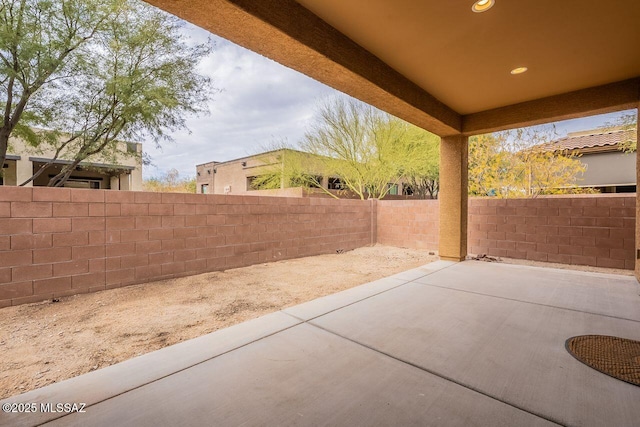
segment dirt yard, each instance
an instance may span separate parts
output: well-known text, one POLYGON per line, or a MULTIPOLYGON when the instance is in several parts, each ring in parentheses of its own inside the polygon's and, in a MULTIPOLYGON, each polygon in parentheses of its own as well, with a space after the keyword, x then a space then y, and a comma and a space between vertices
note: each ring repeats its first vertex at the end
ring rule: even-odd
POLYGON ((381 246, 375 246, 335 255, 325 255, 277 262, 177 279, 163 281, 65 298, 57 302, 47 302, 0 309, 0 399, 15 395, 97 369, 275 311, 435 261, 436 257, 425 252, 381 246))

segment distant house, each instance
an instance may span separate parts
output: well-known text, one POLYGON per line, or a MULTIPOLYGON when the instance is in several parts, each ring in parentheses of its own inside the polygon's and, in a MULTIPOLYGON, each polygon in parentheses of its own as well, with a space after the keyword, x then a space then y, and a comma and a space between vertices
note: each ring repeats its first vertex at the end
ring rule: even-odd
MULTIPOLYGON (((122 154, 113 159, 106 159, 98 155, 93 156, 78 165, 70 177, 63 187, 76 188, 125 190, 142 191, 142 164, 141 159, 142 143, 119 142, 119 150, 122 154)), ((16 138, 11 138, 5 164, 0 175, 0 185, 11 186, 20 185, 34 175, 40 168, 54 158, 54 150, 40 150, 36 152, 33 148, 27 148, 23 140, 16 138)), ((47 186, 51 178, 58 174, 64 164, 71 164, 70 157, 63 152, 40 176, 25 186, 47 186)))
MULTIPOLYGON (((212 162, 196 165, 196 172, 197 192, 204 194, 254 194, 257 189, 253 182, 255 178, 268 172, 276 165, 282 163, 287 152, 303 153, 298 151, 289 149, 280 149, 223 162, 212 162)), ((324 187, 328 189, 340 189, 340 183, 324 177, 318 177, 324 187)))
POLYGON ((543 148, 555 151, 574 151, 580 154, 579 160, 586 166, 586 171, 576 185, 580 187, 592 187, 603 193, 627 193, 636 191, 636 153, 625 153, 620 150, 620 144, 631 139, 635 141, 636 129, 616 129, 614 130, 593 130, 569 133, 567 137, 545 144, 543 148))
MULTIPOLYGON (((273 170, 274 165, 282 164, 287 153, 295 153, 309 158, 309 174, 317 174, 317 180, 326 191, 335 192, 345 189, 340 179, 335 177, 321 176, 319 172, 313 170, 313 154, 289 149, 280 149, 223 162, 212 162, 196 165, 196 171, 197 193, 208 194, 224 194, 245 195, 249 194, 293 196, 297 194, 287 190, 285 184, 278 190, 258 190, 254 184, 254 179, 273 170)), ((389 195, 394 196, 402 194, 403 188, 402 183, 390 185, 389 195)), ((306 194, 308 196, 320 196, 327 194, 319 189, 306 194)), ((349 195, 342 192, 342 197, 349 197, 349 195)), ((405 186, 405 191, 410 189, 405 186)))

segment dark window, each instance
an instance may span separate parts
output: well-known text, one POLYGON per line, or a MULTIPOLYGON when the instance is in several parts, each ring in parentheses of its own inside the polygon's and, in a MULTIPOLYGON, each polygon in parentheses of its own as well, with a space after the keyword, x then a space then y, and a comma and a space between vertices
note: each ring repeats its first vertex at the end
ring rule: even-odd
POLYGON ((256 182, 255 182, 257 177, 255 176, 249 176, 251 177, 247 177, 247 188, 246 186, 247 191, 258 190, 258 187, 256 182))
POLYGON ((6 169, 10 166, 9 165, 5 163, 0 170, 0 185, 4 185, 4 180, 3 176, 4 172, 4 169, 6 169))
POLYGON ((70 188, 75 188, 96 189, 100 189, 101 185, 99 180, 76 178, 70 177, 63 185, 63 187, 70 188))
POLYGON ((295 177, 290 180, 289 187, 303 187, 307 186, 312 187, 320 187, 322 182, 322 177, 320 176, 304 175, 299 177, 295 177))
POLYGON ((635 193, 636 191, 636 186, 634 185, 629 185, 627 186, 619 186, 615 187, 615 192, 618 193, 635 193))
POLYGON ((127 152, 130 153, 137 153, 137 144, 135 143, 127 142, 127 152))
POLYGON ((328 189, 333 190, 341 190, 345 188, 344 183, 338 178, 329 178, 328 181, 328 189))

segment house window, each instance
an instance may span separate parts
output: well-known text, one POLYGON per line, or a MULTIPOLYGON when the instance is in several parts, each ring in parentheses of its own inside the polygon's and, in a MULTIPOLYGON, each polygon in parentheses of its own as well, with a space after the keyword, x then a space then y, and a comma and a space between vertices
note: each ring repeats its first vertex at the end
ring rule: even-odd
POLYGON ((256 181, 257 176, 248 176, 246 180, 246 187, 247 191, 257 190, 259 189, 256 181))
POLYGON ((204 194, 208 194, 209 192, 209 185, 207 184, 202 184, 201 187, 201 193, 204 194))
POLYGON ((70 177, 63 185, 63 187, 68 188, 74 188, 95 189, 100 189, 101 185, 99 180, 86 179, 70 177))
POLYGON ((345 187, 342 181, 338 178, 329 178, 328 181, 328 189, 333 190, 341 190, 345 188, 345 187))
POLYGON ((391 195, 398 195, 398 185, 396 184, 390 184, 392 183, 388 184, 389 191, 388 194, 391 195))
POLYGON ((3 186, 4 184, 4 175, 9 167, 9 164, 5 163, 0 170, 0 186, 3 186))
POLYGON ((296 177, 291 178, 288 187, 311 187, 320 188, 322 184, 322 176, 318 176, 308 175, 304 174, 304 175, 296 177))

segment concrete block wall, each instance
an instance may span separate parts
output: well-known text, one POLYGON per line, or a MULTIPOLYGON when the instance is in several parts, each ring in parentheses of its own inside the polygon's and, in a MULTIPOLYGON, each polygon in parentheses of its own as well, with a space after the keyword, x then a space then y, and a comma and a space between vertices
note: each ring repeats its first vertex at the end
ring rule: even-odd
POLYGON ((415 200, 411 201, 391 200, 378 200, 377 205, 377 242, 386 245, 424 250, 437 251, 439 239, 439 202, 435 200, 415 200))
POLYGON ((635 221, 636 199, 635 195, 610 194, 612 195, 553 196, 530 199, 471 199, 469 203, 469 254, 484 254, 529 260, 625 269, 635 269, 635 221))
POLYGON ((56 297, 95 291, 162 279, 245 266, 261 262, 334 252, 339 249, 348 250, 372 244, 374 218, 372 201, 322 199, 154 193, 45 188, 0 187, 0 307, 40 301, 56 297))
MULTIPOLYGON (((55 297, 96 291, 150 281, 245 266, 262 262, 348 250, 376 243, 426 250, 438 250, 439 204, 437 200, 393 201, 375 201, 154 193, 67 189, 0 187, 0 307, 40 301, 55 297)), ((635 221, 636 199, 634 195, 599 195, 544 197, 533 199, 470 199, 469 204, 469 252, 532 260, 594 266, 633 269, 635 264, 635 221)))
MULTIPOLYGON (((605 194, 580 196, 552 196, 533 199, 490 199, 474 198, 469 200, 468 250, 469 254, 481 254, 529 260, 626 269, 635 269, 635 195, 605 194)), ((437 200, 415 201, 377 201, 377 243, 416 249, 438 250, 439 205, 437 200)))

